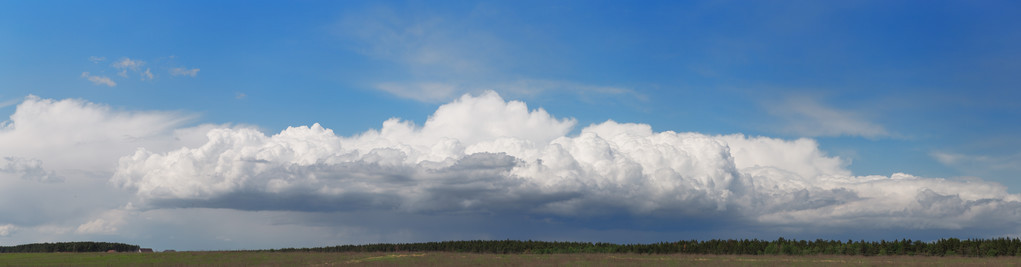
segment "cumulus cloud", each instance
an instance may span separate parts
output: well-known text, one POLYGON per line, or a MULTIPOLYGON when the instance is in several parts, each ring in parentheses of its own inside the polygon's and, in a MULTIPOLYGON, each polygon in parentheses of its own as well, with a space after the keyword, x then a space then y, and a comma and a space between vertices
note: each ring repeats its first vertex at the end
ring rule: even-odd
POLYGON ((653 131, 649 125, 609 121, 584 127, 578 135, 569 135, 576 121, 556 118, 541 109, 531 110, 522 102, 504 100, 494 92, 475 96, 467 95, 440 107, 422 126, 398 119, 387 120, 379 129, 348 137, 339 136, 319 125, 292 127, 270 136, 251 128, 215 129, 208 131, 206 144, 159 153, 143 148, 121 159, 111 182, 132 192, 145 209, 184 207, 224 208, 241 210, 338 211, 350 212, 384 210, 416 214, 527 214, 565 218, 589 218, 602 216, 649 217, 678 222, 693 217, 718 217, 768 226, 909 229, 957 229, 993 226, 1016 230, 1021 219, 1021 197, 1007 193, 1004 186, 979 180, 963 181, 920 177, 899 173, 888 176, 854 176, 846 169, 847 161, 820 151, 816 142, 810 139, 785 140, 776 138, 653 131))
POLYGON ((837 109, 825 106, 816 99, 808 97, 791 97, 780 103, 773 104, 767 106, 767 111, 787 121, 782 131, 789 133, 810 137, 823 136, 858 136, 870 138, 884 137, 892 135, 883 126, 869 121, 861 114, 853 111, 837 109))
POLYGON ((179 67, 175 67, 170 70, 171 75, 176 76, 185 76, 196 77, 200 69, 196 68, 188 69, 189 68, 179 67))
POLYGON ((898 173, 887 176, 856 176, 847 170, 848 161, 827 155, 812 138, 784 139, 737 134, 713 135, 685 132, 655 132, 650 125, 610 121, 579 127, 574 119, 559 118, 518 101, 508 101, 492 91, 475 96, 466 95, 440 107, 421 125, 393 117, 379 127, 353 136, 340 136, 320 125, 294 127, 269 135, 253 128, 210 125, 183 127, 193 116, 173 112, 125 111, 77 99, 56 100, 27 96, 0 129, 0 211, 11 240, 63 240, 98 235, 114 235, 146 244, 175 244, 191 248, 227 249, 276 247, 283 242, 289 246, 334 245, 338 242, 429 241, 444 239, 513 238, 545 238, 594 241, 650 242, 682 238, 774 238, 776 233, 846 233, 897 233, 931 231, 927 238, 955 233, 993 235, 1017 233, 1021 214, 1018 195, 1008 194, 1004 186, 977 179, 953 180, 898 173), (44 193, 53 201, 25 201, 44 193), (50 177, 63 177, 63 183, 40 183, 50 177), (251 236, 259 231, 276 234, 251 236), (150 235, 156 229, 166 234, 150 235))
POLYGON ((108 77, 104 76, 96 76, 92 75, 91 76, 89 72, 82 72, 81 77, 85 78, 91 82, 97 85, 105 85, 110 87, 114 87, 118 84, 112 80, 108 77))

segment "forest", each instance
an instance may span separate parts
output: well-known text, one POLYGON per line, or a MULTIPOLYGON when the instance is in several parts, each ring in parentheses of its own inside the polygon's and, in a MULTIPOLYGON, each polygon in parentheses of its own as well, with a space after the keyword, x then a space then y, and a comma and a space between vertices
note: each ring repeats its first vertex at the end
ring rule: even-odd
POLYGON ((741 255, 843 255, 874 256, 895 255, 993 257, 998 256, 1021 256, 1021 239, 1016 238, 976 239, 963 240, 955 238, 942 239, 930 242, 905 239, 894 241, 839 241, 819 239, 812 241, 779 238, 772 241, 755 239, 729 240, 697 240, 643 244, 618 244, 608 243, 495 240, 453 241, 416 243, 389 243, 308 248, 290 248, 269 250, 285 252, 295 251, 310 252, 458 252, 481 253, 525 253, 542 254, 565 253, 612 253, 667 254, 677 253, 692 254, 741 255))
POLYGON ((106 252, 110 250, 114 250, 120 252, 125 252, 138 251, 141 246, 120 243, 98 242, 59 242, 55 243, 37 243, 12 246, 0 246, 0 253, 25 253, 48 252, 106 252))

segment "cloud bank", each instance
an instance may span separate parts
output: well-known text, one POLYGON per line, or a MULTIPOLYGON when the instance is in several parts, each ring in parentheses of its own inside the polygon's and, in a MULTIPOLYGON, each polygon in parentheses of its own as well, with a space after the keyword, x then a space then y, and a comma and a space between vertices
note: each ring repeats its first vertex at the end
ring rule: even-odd
POLYGON ((407 214, 519 214, 567 219, 590 218, 646 218, 682 222, 698 216, 765 226, 810 228, 893 229, 939 229, 992 228, 1005 233, 1017 232, 1021 217, 1021 196, 1008 194, 1002 185, 979 180, 959 181, 897 173, 887 176, 856 176, 846 169, 847 161, 823 153, 812 139, 785 140, 776 138, 653 131, 649 125, 608 121, 583 127, 577 135, 570 134, 576 121, 554 117, 542 109, 529 110, 523 102, 506 101, 492 91, 476 96, 467 95, 440 107, 422 126, 395 118, 385 121, 380 129, 349 137, 339 136, 319 125, 292 127, 270 136, 251 128, 217 129, 208 130, 206 144, 159 153, 143 148, 120 159, 110 183, 134 193, 136 204, 145 209, 195 207, 252 210, 331 212, 389 211, 407 214))
POLYGON ((908 174, 857 176, 847 169, 849 162, 821 151, 815 139, 782 139, 738 134, 712 135, 689 132, 656 131, 649 125, 610 121, 579 127, 576 122, 488 92, 476 96, 466 95, 438 108, 422 125, 393 117, 378 128, 343 137, 320 125, 291 127, 270 136, 252 127, 213 125, 185 126, 194 117, 176 112, 126 111, 78 99, 57 100, 28 96, 0 128, 0 225, 0 242, 15 243, 88 239, 118 239, 170 248, 227 249, 335 245, 339 243, 404 242, 456 239, 533 239, 629 242, 652 242, 682 238, 773 238, 777 236, 809 238, 846 238, 872 234, 871 238, 929 238, 964 234, 979 237, 1017 235, 1021 218, 1021 199, 998 184, 977 179, 963 180, 918 177, 908 174), (30 201, 44 195, 48 201, 30 201))

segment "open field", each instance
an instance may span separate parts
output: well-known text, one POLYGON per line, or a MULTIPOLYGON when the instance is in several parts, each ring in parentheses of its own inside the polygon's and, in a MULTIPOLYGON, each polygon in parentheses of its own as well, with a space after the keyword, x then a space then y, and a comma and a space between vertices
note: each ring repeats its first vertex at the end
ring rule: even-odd
POLYGON ((1021 258, 1013 257, 968 258, 962 257, 886 256, 866 257, 844 256, 761 256, 672 254, 657 255, 621 254, 488 254, 437 252, 407 253, 327 253, 305 252, 257 252, 239 251, 235 252, 204 252, 136 253, 10 253, 0 254, 0 266, 216 266, 342 266, 346 265, 363 266, 391 265, 418 266, 476 266, 480 265, 527 266, 676 266, 680 265, 723 266, 813 266, 817 265, 842 266, 882 265, 897 266, 1021 266, 1021 258))

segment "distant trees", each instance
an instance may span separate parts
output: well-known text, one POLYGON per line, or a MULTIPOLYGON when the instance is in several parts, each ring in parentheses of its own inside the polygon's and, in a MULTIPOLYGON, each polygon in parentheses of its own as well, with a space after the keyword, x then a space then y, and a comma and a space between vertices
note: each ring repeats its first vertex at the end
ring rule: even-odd
MULTIPOLYGON (((901 255, 990 257, 1001 256, 1021 256, 1021 238, 973 239, 963 240, 955 238, 942 239, 930 242, 906 239, 890 241, 817 240, 811 241, 779 238, 772 241, 754 239, 728 240, 694 240, 645 244, 625 244, 578 242, 549 242, 545 241, 487 240, 453 241, 417 243, 389 243, 358 245, 347 245, 311 248, 289 248, 269 251, 336 252, 418 252, 433 251, 506 254, 513 253, 546 254, 559 253, 590 253, 685 254, 750 255, 858 255, 862 256, 901 255)), ((136 245, 102 242, 60 242, 58 243, 40 243, 11 246, 0 246, 0 253, 25 252, 102 252, 113 250, 122 252, 137 251, 140 247, 136 245)))
POLYGON ((963 240, 952 238, 928 242, 906 239, 891 241, 839 241, 818 239, 814 241, 794 240, 781 238, 771 241, 754 239, 728 240, 695 240, 646 244, 621 244, 605 243, 526 241, 502 240, 488 241, 482 240, 415 243, 389 243, 308 248, 288 248, 271 251, 334 252, 417 252, 430 251, 488 253, 524 253, 539 254, 562 253, 623 253, 656 254, 682 253, 689 254, 748 255, 857 255, 861 256, 900 255, 950 256, 955 255, 974 257, 993 256, 1021 256, 1021 239, 1016 238, 980 239, 963 240))
POLYGON ((38 243, 10 246, 0 246, 0 253, 14 253, 37 252, 105 252, 110 250, 114 250, 120 252, 136 251, 141 247, 134 245, 119 243, 97 242, 59 242, 57 243, 38 243))

